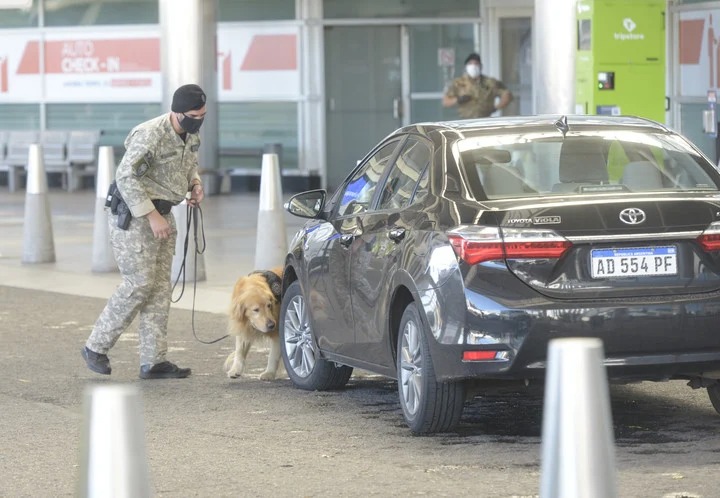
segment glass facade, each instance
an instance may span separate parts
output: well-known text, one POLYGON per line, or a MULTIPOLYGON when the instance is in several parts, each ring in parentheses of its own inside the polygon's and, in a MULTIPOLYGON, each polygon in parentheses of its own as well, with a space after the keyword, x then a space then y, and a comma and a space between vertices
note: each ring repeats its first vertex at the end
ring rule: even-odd
POLYGON ((0 28, 25 28, 38 26, 38 16, 39 0, 33 0, 32 6, 29 10, 15 9, 4 9, 0 10, 0 28))
POLYGON ((702 113, 708 108, 707 103, 685 103, 680 105, 680 129, 684 136, 690 140, 712 161, 717 164, 718 160, 716 148, 716 137, 703 133, 701 125, 703 121, 702 113))
POLYGON ((337 0, 325 0, 323 4, 324 16, 329 19, 348 18, 425 18, 448 17, 479 17, 479 0, 445 0, 441 2, 434 0, 369 0, 359 1, 337 0))
POLYGON ((290 20, 295 19, 295 2, 292 0, 218 0, 218 14, 217 19, 227 22, 257 21, 270 20, 290 20))
POLYGON ((40 104, 0 104, 0 130, 40 130, 40 104))
MULTIPOLYGON (((219 103, 218 108, 218 124, 219 136, 218 145, 220 149, 252 149, 261 147, 266 144, 282 144, 281 169, 298 169, 298 105, 294 102, 248 102, 246 103, 219 103)), ((260 169, 261 163, 257 157, 244 157, 240 155, 220 156, 220 168, 236 168, 260 169)))
POLYGON ((157 116, 163 112, 159 103, 135 104, 46 104, 46 112, 47 130, 95 130, 100 131, 100 145, 110 145, 116 148, 116 154, 124 151, 124 141, 131 129, 138 124, 157 116))
POLYGON ((66 26, 121 25, 128 24, 157 24, 159 20, 159 0, 125 0, 121 2, 113 0, 55 0, 51 2, 45 0, 44 9, 44 22, 47 27, 66 26))

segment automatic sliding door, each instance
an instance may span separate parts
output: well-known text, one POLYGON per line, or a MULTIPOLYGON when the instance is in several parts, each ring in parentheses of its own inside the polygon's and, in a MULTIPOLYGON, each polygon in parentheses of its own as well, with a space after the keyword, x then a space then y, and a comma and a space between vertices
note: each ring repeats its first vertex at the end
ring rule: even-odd
POLYGON ((401 125, 401 75, 400 26, 327 26, 324 34, 325 56, 327 164, 327 186, 333 190, 372 146, 401 125))

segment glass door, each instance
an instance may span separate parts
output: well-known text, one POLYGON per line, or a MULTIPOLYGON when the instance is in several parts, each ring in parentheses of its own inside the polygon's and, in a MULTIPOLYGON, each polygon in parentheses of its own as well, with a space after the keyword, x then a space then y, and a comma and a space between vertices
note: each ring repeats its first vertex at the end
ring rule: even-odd
POLYGON ((503 115, 529 115, 533 113, 532 102, 532 20, 530 16, 525 17, 501 17, 499 27, 500 34, 501 70, 503 81, 507 87, 514 95, 514 99, 503 112, 503 115))
POLYGON ((464 71, 464 61, 468 54, 475 52, 475 31, 473 23, 463 24, 410 25, 403 28, 404 39, 407 39, 409 66, 409 101, 410 111, 407 117, 407 123, 427 121, 450 120, 459 118, 456 108, 444 108, 441 102, 444 91, 451 80, 462 75, 464 71))
POLYGON ((327 166, 326 179, 328 190, 334 190, 370 148, 402 124, 401 26, 382 25, 378 26, 328 26, 324 29, 327 166))
POLYGON ((489 75, 500 79, 512 93, 514 98, 510 105, 501 112, 504 116, 519 115, 530 115, 534 113, 533 103, 532 76, 532 9, 522 8, 492 8, 489 14, 489 52, 491 56, 487 64, 483 63, 484 69, 489 75))

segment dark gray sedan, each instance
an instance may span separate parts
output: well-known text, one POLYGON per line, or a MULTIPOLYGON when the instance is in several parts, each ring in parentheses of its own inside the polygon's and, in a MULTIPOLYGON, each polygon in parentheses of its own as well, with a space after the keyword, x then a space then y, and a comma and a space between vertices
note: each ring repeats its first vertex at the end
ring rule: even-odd
POLYGON ((310 219, 294 238, 286 258, 280 323, 283 359, 291 381, 302 389, 318 390, 343 388, 355 367, 397 379, 401 408, 409 428, 417 434, 450 430, 458 423, 466 398, 489 380, 543 380, 548 340, 564 337, 597 337, 603 341, 610 381, 687 379, 692 387, 707 387, 713 406, 720 411, 720 178, 713 164, 686 139, 657 123, 638 118, 587 116, 535 116, 417 124, 397 130, 370 151, 331 196, 319 189, 294 195, 286 205, 290 213, 310 219))

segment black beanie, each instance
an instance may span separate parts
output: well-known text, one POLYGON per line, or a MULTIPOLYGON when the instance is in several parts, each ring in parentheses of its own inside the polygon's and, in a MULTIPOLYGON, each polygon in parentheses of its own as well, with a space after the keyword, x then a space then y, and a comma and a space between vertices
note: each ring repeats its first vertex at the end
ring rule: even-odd
POLYGON ((182 113, 193 110, 197 110, 203 107, 206 102, 206 96, 202 89, 197 84, 187 84, 178 88, 175 92, 173 96, 171 108, 172 111, 182 113))
POLYGON ((479 54, 475 53, 470 53, 472 54, 468 55, 465 61, 465 63, 466 65, 469 61, 474 60, 478 62, 480 64, 482 64, 479 54))

